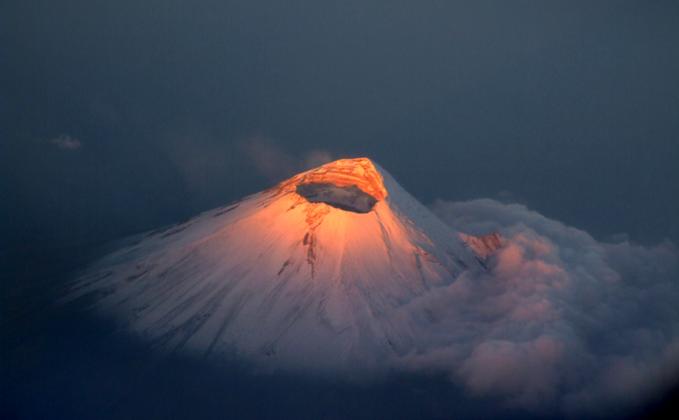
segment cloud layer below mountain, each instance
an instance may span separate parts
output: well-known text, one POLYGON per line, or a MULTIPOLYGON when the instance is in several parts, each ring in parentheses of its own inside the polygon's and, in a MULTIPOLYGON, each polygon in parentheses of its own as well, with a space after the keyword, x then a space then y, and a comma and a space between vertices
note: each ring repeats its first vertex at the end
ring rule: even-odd
POLYGON ((629 242, 601 243, 585 232, 547 218, 518 204, 503 204, 488 198, 464 202, 435 202, 431 210, 458 231, 477 235, 498 230, 506 239, 506 245, 490 260, 491 270, 479 277, 467 274, 449 286, 418 298, 409 309, 413 313, 422 312, 435 321, 419 333, 419 349, 398 362, 400 367, 412 371, 443 372, 473 395, 500 398, 509 406, 525 408, 539 412, 557 410, 565 414, 609 414, 612 407, 621 409, 646 401, 676 380, 679 362, 679 251, 669 242, 646 248, 629 242))

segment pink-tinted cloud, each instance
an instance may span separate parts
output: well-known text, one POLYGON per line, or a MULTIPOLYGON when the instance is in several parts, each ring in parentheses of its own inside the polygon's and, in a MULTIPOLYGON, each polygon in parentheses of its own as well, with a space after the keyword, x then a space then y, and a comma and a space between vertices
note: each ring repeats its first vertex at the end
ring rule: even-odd
POLYGON ((421 351, 403 358, 401 365, 410 371, 445 371, 453 381, 460 383, 473 395, 500 398, 509 405, 523 407, 540 413, 553 412, 575 416, 594 414, 618 415, 679 379, 679 252, 671 242, 645 247, 627 242, 612 244, 599 242, 585 232, 549 219, 518 204, 504 204, 490 199, 454 203, 439 201, 433 205, 434 212, 458 231, 476 235, 500 231, 506 242, 489 261, 489 271, 479 276, 464 276, 446 288, 431 293, 411 305, 409 312, 434 311, 438 322, 420 333, 421 351))

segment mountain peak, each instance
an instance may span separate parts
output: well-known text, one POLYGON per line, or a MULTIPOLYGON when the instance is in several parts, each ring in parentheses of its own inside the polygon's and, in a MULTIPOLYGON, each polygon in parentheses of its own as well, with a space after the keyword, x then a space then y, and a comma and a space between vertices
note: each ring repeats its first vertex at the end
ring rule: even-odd
POLYGON ((98 308, 118 317, 129 329, 151 339, 159 347, 227 357, 235 351, 254 362, 277 367, 332 369, 377 363, 388 355, 403 355, 415 351, 410 319, 403 319, 401 309, 407 302, 415 302, 432 289, 449 285, 468 270, 483 269, 482 264, 460 238, 406 191, 385 170, 367 158, 338 160, 296 175, 274 187, 227 206, 204 213, 180 225, 154 232, 94 264, 74 285, 70 298, 94 299, 98 308))
POLYGON ((339 159, 294 176, 283 183, 298 186, 312 184, 330 184, 341 188, 354 186, 363 192, 369 195, 378 201, 385 199, 388 195, 388 192, 384 185, 383 177, 375 165, 369 158, 363 157, 355 158, 339 159))
POLYGON ((273 188, 281 192, 294 192, 311 203, 324 203, 343 210, 359 213, 366 213, 372 210, 377 202, 385 199, 388 195, 383 176, 372 161, 367 157, 340 159, 298 174, 279 184, 273 188))

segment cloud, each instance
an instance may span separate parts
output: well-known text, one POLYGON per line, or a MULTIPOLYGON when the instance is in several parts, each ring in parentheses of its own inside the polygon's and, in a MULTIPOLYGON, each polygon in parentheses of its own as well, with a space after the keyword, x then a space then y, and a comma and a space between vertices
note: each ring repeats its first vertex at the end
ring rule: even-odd
POLYGON ((172 164, 192 200, 199 206, 204 207, 206 202, 211 204, 223 202, 225 196, 251 191, 255 186, 261 188, 262 180, 252 174, 261 175, 269 183, 281 181, 299 172, 332 160, 332 156, 328 152, 321 150, 313 150, 297 155, 292 154, 277 145, 274 140, 257 135, 237 140, 223 139, 202 127, 189 125, 166 131, 163 136, 164 144, 162 149, 168 162, 172 164), (243 178, 243 173, 250 173, 243 178))
POLYGON ((218 199, 225 194, 224 190, 228 185, 228 180, 235 176, 230 171, 234 166, 233 158, 235 154, 233 145, 219 140, 210 133, 200 128, 190 127, 167 132, 164 136, 165 142, 164 149, 170 162, 175 166, 186 188, 192 195, 202 200, 218 199))
POLYGON ((322 150, 312 150, 304 155, 300 165, 301 170, 307 170, 324 164, 330 162, 334 160, 333 156, 329 152, 322 150))
POLYGON ((283 180, 297 173, 323 164, 332 161, 333 157, 329 152, 322 150, 312 150, 299 155, 294 155, 282 149, 271 139, 260 136, 254 136, 241 142, 240 148, 244 154, 250 161, 259 174, 274 182, 283 180))
POLYGON ((59 149, 72 151, 80 149, 82 145, 81 141, 78 139, 66 134, 62 134, 57 137, 50 139, 49 142, 59 148, 59 149))
POLYGON ((499 231, 508 242, 491 260, 491 271, 478 275, 466 274, 443 290, 435 290, 411 303, 407 310, 412 314, 428 311, 439 321, 419 330, 420 351, 399 361, 401 367, 414 371, 442 371, 473 395, 500 398, 508 405, 542 412, 556 410, 564 414, 611 414, 612 406, 621 409, 642 402, 677 380, 679 366, 679 250, 668 241, 648 248, 625 241, 601 243, 585 232, 547 218, 518 204, 505 204, 488 199, 463 202, 436 202, 431 210, 458 231, 475 234, 499 231))

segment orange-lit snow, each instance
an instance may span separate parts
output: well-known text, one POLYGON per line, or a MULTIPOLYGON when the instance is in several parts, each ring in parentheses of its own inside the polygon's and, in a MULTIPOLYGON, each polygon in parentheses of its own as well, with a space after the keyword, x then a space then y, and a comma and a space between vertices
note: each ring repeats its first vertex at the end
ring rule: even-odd
POLYGON ((459 236, 480 258, 485 259, 492 255, 497 250, 502 247, 505 241, 500 234, 496 232, 482 236, 474 236, 463 233, 459 233, 459 236))
POLYGON ((279 184, 276 188, 285 191, 290 191, 298 185, 313 183, 327 183, 342 187, 354 185, 366 193, 378 200, 383 200, 388 196, 388 192, 384 185, 382 176, 370 159, 366 158, 355 158, 353 159, 342 159, 328 163, 317 168, 299 174, 279 184))

